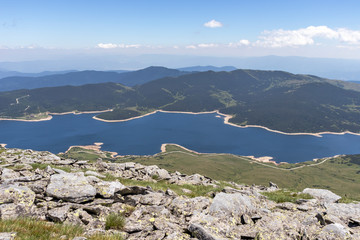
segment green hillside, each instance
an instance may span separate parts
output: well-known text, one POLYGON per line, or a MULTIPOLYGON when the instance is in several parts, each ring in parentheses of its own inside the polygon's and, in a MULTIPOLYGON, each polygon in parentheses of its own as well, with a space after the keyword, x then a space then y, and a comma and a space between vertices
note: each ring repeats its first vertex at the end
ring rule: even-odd
POLYGON ((158 109, 172 111, 185 111, 198 112, 218 110, 223 113, 233 116, 229 122, 241 125, 261 125, 276 130, 287 132, 316 132, 329 131, 338 132, 347 131, 360 132, 360 93, 357 89, 351 90, 351 86, 346 83, 342 85, 337 81, 332 81, 309 75, 297 75, 280 71, 236 70, 231 72, 200 72, 174 77, 163 78, 132 87, 126 87, 120 84, 108 83, 78 86, 74 87, 70 86, 17 91, 0 93, 0 117, 22 117, 45 112, 57 112, 101 110, 113 107, 114 111, 101 114, 97 117, 108 120, 119 120, 141 115, 158 109))

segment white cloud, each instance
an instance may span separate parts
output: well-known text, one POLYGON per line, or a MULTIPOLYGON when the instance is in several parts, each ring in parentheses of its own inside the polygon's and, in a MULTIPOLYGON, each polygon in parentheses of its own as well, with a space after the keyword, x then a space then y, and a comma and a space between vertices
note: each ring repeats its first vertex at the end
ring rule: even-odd
POLYGON ((139 44, 132 44, 128 45, 125 45, 121 48, 139 48, 142 46, 139 44))
POLYGON ((285 30, 281 29, 270 31, 264 31, 257 41, 253 44, 256 46, 269 47, 273 48, 288 47, 296 47, 315 44, 317 39, 337 40, 349 44, 360 44, 360 31, 356 31, 343 28, 336 29, 332 29, 326 26, 308 26, 310 27, 293 30, 285 30))
POLYGON ((184 48, 190 49, 194 49, 198 48, 194 45, 189 45, 184 48))
POLYGON ((338 31, 339 37, 341 41, 350 44, 360 44, 360 31, 356 31, 343 28, 339 28, 338 31))
POLYGON ((217 21, 213 19, 213 20, 210 21, 205 23, 204 24, 205 27, 214 28, 222 27, 223 25, 222 23, 217 21))
POLYGON ((243 39, 239 41, 234 43, 230 43, 229 42, 228 47, 234 47, 249 46, 251 44, 249 40, 245 39, 243 39))
POLYGON ((196 45, 200 48, 213 48, 219 46, 217 44, 211 43, 207 44, 204 43, 196 45))
POLYGON ((99 43, 97 46, 100 48, 108 49, 117 48, 118 46, 117 44, 107 43, 99 43))
POLYGON ((124 44, 120 44, 106 43, 107 44, 103 43, 99 43, 97 46, 97 47, 105 49, 122 48, 139 48, 142 46, 139 44, 127 44, 129 45, 124 44))

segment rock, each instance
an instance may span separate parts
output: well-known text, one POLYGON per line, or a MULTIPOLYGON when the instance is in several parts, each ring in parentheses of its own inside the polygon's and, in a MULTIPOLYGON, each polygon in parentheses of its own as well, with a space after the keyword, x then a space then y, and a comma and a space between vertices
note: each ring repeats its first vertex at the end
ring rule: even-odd
POLYGON ((105 178, 106 176, 93 171, 86 171, 85 174, 87 176, 93 176, 101 178, 105 178))
POLYGON ((116 194, 119 194, 123 196, 128 195, 135 195, 142 194, 140 195, 147 194, 151 189, 145 187, 137 186, 129 186, 131 187, 126 187, 116 192, 116 194))
POLYGON ((48 185, 46 190, 46 194, 53 197, 67 201, 77 203, 85 202, 91 200, 93 200, 96 194, 96 189, 90 185, 82 172, 76 173, 68 173, 56 174, 51 176, 49 185, 48 185))
POLYGON ((214 216, 228 218, 232 216, 240 218, 243 214, 250 213, 254 212, 255 209, 249 197, 246 196, 239 193, 231 194, 222 193, 218 193, 213 200, 213 201, 209 209, 209 213, 214 216))
POLYGON ((351 218, 355 219, 360 217, 360 203, 355 204, 353 203, 346 204, 344 203, 329 203, 331 204, 326 204, 327 215, 331 215, 336 216, 346 223, 348 223, 351 218))
POLYGON ((4 168, 3 170, 2 168, 2 173, 1 177, 3 180, 4 181, 10 180, 11 179, 15 179, 20 177, 20 173, 13 170, 12 169, 4 168))
POLYGON ((278 189, 278 188, 277 184, 274 183, 270 181, 269 184, 269 185, 270 188, 274 188, 278 189))
POLYGON ((321 234, 319 235, 323 238, 321 239, 351 239, 351 236, 349 232, 345 227, 338 223, 333 223, 335 224, 330 224, 324 227, 321 234))
POLYGON ((197 197, 189 199, 182 196, 179 196, 172 200, 171 204, 169 206, 173 213, 174 214, 179 217, 187 217, 193 215, 194 212, 200 212, 204 210, 205 209, 207 209, 210 204, 210 200, 208 198, 202 197, 197 197))
POLYGON ((108 182, 103 181, 98 183, 95 186, 97 194, 101 195, 104 198, 110 198, 114 196, 115 192, 117 192, 125 188, 125 186, 119 182, 118 181, 108 182))
POLYGON ((156 173, 159 177, 159 179, 162 179, 167 180, 171 178, 171 177, 168 171, 164 169, 158 169, 156 172, 156 173))
POLYGON ((0 216, 2 220, 11 219, 15 219, 19 217, 24 217, 29 216, 29 215, 31 208, 29 207, 27 207, 21 204, 17 204, 12 203, 8 204, 4 204, 0 205, 0 216))
POLYGON ((190 224, 190 226, 188 228, 189 232, 191 232, 193 236, 194 236, 200 240, 219 240, 221 239, 213 235, 208 231, 200 225, 198 224, 190 224))
POLYGON ((141 204, 146 205, 160 205, 165 203, 167 199, 163 193, 153 192, 155 193, 151 193, 141 196, 141 197, 139 201, 141 204))
POLYGON ((49 210, 48 211, 47 217, 53 221, 55 222, 59 222, 61 223, 65 221, 67 217, 67 215, 70 209, 70 205, 64 205, 66 206, 51 209, 49 210))
POLYGON ((35 198, 35 193, 27 187, 23 186, 9 185, 1 185, 0 188, 0 204, 6 203, 10 203, 21 204, 26 206, 29 207, 33 205, 35 198))
POLYGON ((76 237, 71 240, 87 240, 87 238, 85 237, 76 237))
POLYGON ((16 232, 4 232, 0 233, 0 240, 14 240, 17 234, 16 232))
POLYGON ((306 193, 309 194, 319 200, 320 202, 325 203, 333 203, 338 201, 341 197, 335 194, 328 190, 323 189, 319 189, 305 188, 302 193, 306 193))

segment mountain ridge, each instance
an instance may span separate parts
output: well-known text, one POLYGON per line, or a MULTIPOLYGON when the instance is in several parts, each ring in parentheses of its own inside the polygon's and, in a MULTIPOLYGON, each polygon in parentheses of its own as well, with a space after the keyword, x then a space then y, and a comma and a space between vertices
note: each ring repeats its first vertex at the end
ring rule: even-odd
MULTIPOLYGON (((100 114, 97 117, 107 120, 120 120, 140 116, 155 110, 190 112, 201 112, 218 110, 222 113, 232 116, 230 122, 239 125, 259 125, 275 130, 292 133, 297 132, 343 132, 347 131, 360 132, 360 92, 348 89, 337 82, 310 75, 293 74, 280 71, 240 70, 229 72, 197 72, 176 77, 165 77, 132 87, 128 87, 117 83, 111 83, 93 84, 74 87, 70 86, 29 90, 18 90, 11 92, 4 92, 0 94, 0 116, 29 117, 33 114, 50 112, 91 111, 97 110, 114 109, 113 111, 100 114)), ((357 86, 360 84, 352 83, 357 86)))

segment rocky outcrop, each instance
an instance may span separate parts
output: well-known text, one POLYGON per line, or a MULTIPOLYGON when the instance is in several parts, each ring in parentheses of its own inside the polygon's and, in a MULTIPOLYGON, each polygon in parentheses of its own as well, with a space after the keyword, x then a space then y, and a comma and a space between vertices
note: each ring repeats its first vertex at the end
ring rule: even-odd
MULTIPOLYGON (((5 219, 29 216, 45 221, 80 225, 84 227, 89 235, 99 232, 119 233, 126 239, 193 239, 208 240, 243 239, 360 239, 360 203, 337 203, 340 197, 327 190, 315 189, 306 189, 302 192, 311 194, 315 199, 303 199, 295 203, 275 203, 261 193, 277 190, 276 184, 271 183, 269 187, 259 186, 249 186, 227 183, 228 187, 220 189, 219 182, 198 174, 189 176, 178 172, 171 173, 156 166, 144 166, 133 162, 121 163, 78 161, 70 159, 62 159, 50 153, 16 149, 7 149, 0 154, 1 163, 0 168, 0 218, 5 219), (184 188, 183 184, 219 187, 210 194, 191 198, 176 190, 177 194, 171 189, 157 190, 145 185, 144 180, 157 186, 157 181, 178 185, 176 189, 184 188), (126 223, 122 229, 114 231, 106 227, 106 218, 113 213, 125 216, 126 223), (120 179, 132 179, 130 181, 124 181, 120 179), (126 182, 131 182, 131 184, 122 185, 126 182), (136 180, 142 180, 138 185, 136 180)), ((0 239, 14 239, 16 233, 0 233, 0 239)), ((86 239, 86 237, 78 237, 74 239, 86 239)))

